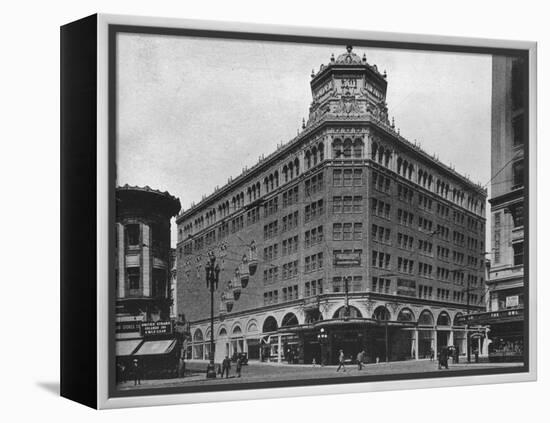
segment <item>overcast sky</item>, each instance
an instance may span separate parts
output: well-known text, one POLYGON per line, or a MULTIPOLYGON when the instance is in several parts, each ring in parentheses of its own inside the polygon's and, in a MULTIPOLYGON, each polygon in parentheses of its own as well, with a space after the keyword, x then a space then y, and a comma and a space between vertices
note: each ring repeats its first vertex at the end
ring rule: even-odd
MULTIPOLYGON (((117 184, 145 185, 171 193, 179 198, 184 209, 227 182, 228 177, 240 174, 243 167, 255 165, 259 156, 273 152, 279 142, 286 142, 295 136, 303 118, 307 116, 311 100, 310 73, 329 61, 332 52, 337 56, 345 51, 345 46, 330 46, 151 35, 118 34, 117 91, 118 111, 117 158, 117 184)), ((467 175, 475 182, 488 183, 490 175, 491 56, 482 55, 367 48, 356 46, 353 51, 361 56, 366 53, 368 62, 387 72, 388 89, 387 96, 388 109, 402 135, 411 141, 417 140, 428 153, 435 153, 444 163, 453 165, 458 172, 467 175)))

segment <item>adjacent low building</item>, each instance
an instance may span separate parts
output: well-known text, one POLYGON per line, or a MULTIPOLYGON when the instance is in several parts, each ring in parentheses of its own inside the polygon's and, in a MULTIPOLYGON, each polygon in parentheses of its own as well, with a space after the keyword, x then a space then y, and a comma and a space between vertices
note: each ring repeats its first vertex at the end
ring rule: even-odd
POLYGON ((462 315, 483 310, 485 278, 485 217, 486 191, 400 135, 388 116, 386 102, 387 76, 350 48, 331 61, 311 77, 312 100, 309 116, 299 135, 177 217, 178 232, 177 255, 178 310, 185 310, 192 338, 188 350, 188 358, 207 359, 210 349, 210 297, 206 286, 204 269, 208 253, 213 252, 221 268, 219 289, 216 294, 214 334, 216 362, 226 355, 245 351, 251 359, 308 363, 335 363, 340 349, 350 358, 364 348, 370 361, 418 359, 451 344, 465 352, 467 331, 483 332, 459 322, 462 315))
POLYGON ((163 374, 175 371, 175 365, 179 351, 178 341, 175 336, 174 323, 170 317, 170 310, 173 300, 171 296, 171 274, 170 219, 178 213, 181 207, 179 199, 172 196, 167 192, 162 192, 146 187, 125 186, 116 188, 115 270, 116 308, 116 349, 117 363, 127 368, 134 360, 138 360, 144 375, 163 374))

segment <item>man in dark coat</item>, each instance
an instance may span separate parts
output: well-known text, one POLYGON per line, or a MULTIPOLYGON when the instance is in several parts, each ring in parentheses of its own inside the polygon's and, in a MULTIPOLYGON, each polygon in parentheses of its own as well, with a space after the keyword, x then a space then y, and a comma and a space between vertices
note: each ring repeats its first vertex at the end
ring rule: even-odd
POLYGON ((231 362, 228 356, 226 356, 222 363, 222 369, 221 378, 223 378, 225 372, 225 376, 227 379, 229 375, 229 371, 231 367, 231 362))
POLYGON ((134 379, 134 385, 141 385, 142 371, 141 366, 138 360, 139 359, 134 359, 133 362, 132 367, 132 371, 134 379))
POLYGON ((237 377, 241 378, 241 372, 243 360, 241 356, 239 355, 237 359, 236 365, 236 369, 237 377))
POLYGON ((441 369, 442 367, 446 367, 444 368, 448 369, 448 349, 447 347, 443 347, 441 350, 439 357, 439 363, 438 368, 441 369))

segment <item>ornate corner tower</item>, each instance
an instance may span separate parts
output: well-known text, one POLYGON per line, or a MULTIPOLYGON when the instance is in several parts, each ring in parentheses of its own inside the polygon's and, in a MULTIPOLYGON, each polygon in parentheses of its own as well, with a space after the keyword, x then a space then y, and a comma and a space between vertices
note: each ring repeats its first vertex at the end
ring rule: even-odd
POLYGON ((308 125, 323 119, 337 118, 355 118, 360 119, 365 117, 374 118, 389 125, 386 101, 386 92, 387 88, 386 73, 382 74, 378 71, 377 66, 368 64, 365 54, 362 58, 353 52, 353 47, 348 45, 346 53, 340 55, 335 59, 333 54, 328 65, 322 65, 317 73, 312 72, 311 88, 313 100, 309 112, 308 125))

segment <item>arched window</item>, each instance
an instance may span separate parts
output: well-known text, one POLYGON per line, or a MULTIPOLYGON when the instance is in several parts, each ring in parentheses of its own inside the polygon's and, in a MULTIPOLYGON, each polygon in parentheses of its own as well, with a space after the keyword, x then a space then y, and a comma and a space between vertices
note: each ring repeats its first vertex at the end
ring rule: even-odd
POLYGON ((377 156, 378 152, 378 144, 375 142, 373 142, 372 145, 371 156, 372 160, 376 161, 377 156))
POLYGON ((403 308, 399 313, 397 319, 398 321, 407 322, 414 322, 415 320, 413 312, 409 309, 407 308, 403 308))
POLYGON ((353 145, 353 157, 356 158, 362 158, 363 156, 363 150, 364 144, 362 140, 360 139, 355 139, 353 145))
POLYGON ((409 164, 408 173, 408 179, 411 180, 412 180, 412 177, 414 168, 412 164, 409 164))
POLYGON ((384 306, 380 306, 375 309, 375 310, 372 316, 373 319, 379 321, 387 321, 391 320, 391 315, 388 309, 384 306))
POLYGON ((461 325, 460 318, 464 315, 460 312, 458 312, 455 316, 453 320, 453 326, 459 326, 461 325))
POLYGON ((311 153, 308 149, 305 154, 305 164, 307 169, 311 168, 312 165, 311 160, 311 153))
POLYGON ((335 139, 332 144, 332 154, 333 158, 337 159, 342 158, 343 154, 342 149, 342 143, 340 139, 335 139))
POLYGON ((299 160, 297 157, 294 161, 295 173, 297 177, 299 175, 300 167, 299 160))
POLYGON ((318 148, 319 162, 323 161, 324 159, 324 145, 322 142, 318 144, 318 148))
POLYGON ((267 177, 265 177, 264 180, 264 190, 266 193, 269 192, 269 182, 267 177))
POLYGON ((202 331, 200 329, 196 329, 196 330, 193 336, 193 341, 196 342, 201 342, 204 340, 202 331))
POLYGON ((272 174, 269 177, 269 182, 270 190, 273 190, 274 188, 274 178, 272 174))
POLYGON ((400 174, 401 174, 401 169, 403 164, 403 160, 399 157, 397 160, 397 173, 400 174))
POLYGON ((341 318, 361 318, 362 316, 361 312, 356 307, 352 306, 343 306, 336 310, 336 311, 332 317, 336 319, 341 318))
POLYGON ((318 160, 317 157, 317 148, 314 146, 312 149, 311 154, 312 158, 313 166, 317 165, 318 160))
POLYGON ((434 324, 434 319, 432 313, 428 310, 424 310, 420 315, 418 321, 418 325, 425 326, 433 326, 434 324))
POLYGON ((384 164, 385 167, 389 167, 389 165, 391 157, 391 152, 388 148, 385 153, 385 157, 384 164))
POLYGON ((289 168, 289 176, 291 180, 294 178, 294 167, 292 161, 291 164, 290 162, 288 166, 289 168))
POLYGON ((276 319, 272 316, 268 316, 264 322, 262 330, 263 333, 273 332, 278 330, 278 327, 276 319))
POLYGON ((293 313, 287 313, 283 318, 282 320, 281 327, 296 326, 299 324, 298 320, 295 314, 293 313))
POLYGON ((285 184, 287 181, 288 183, 289 177, 288 168, 286 164, 283 168, 283 174, 285 184))
POLYGON ((278 171, 275 171, 274 176, 275 182, 275 186, 278 187, 279 185, 279 175, 278 171))
POLYGON ((378 163, 382 164, 383 163, 383 159, 385 150, 381 145, 378 150, 378 163))
POLYGON ((351 139, 347 139, 344 141, 343 148, 343 157, 347 159, 352 157, 352 143, 351 139))
POLYGON ((449 326, 451 325, 451 321, 450 317, 448 313, 444 311, 442 311, 439 315, 437 321, 437 325, 440 326, 449 326))

